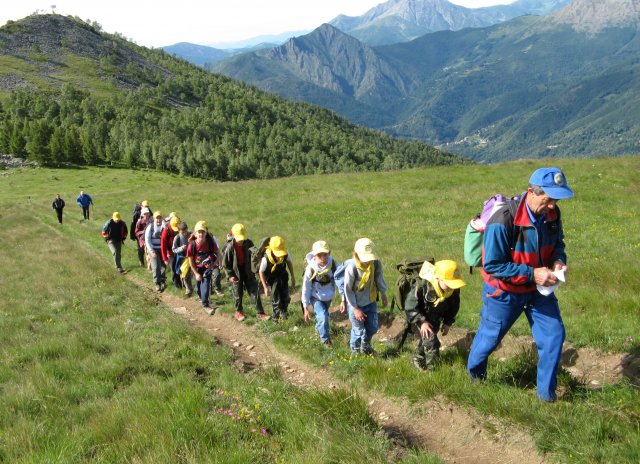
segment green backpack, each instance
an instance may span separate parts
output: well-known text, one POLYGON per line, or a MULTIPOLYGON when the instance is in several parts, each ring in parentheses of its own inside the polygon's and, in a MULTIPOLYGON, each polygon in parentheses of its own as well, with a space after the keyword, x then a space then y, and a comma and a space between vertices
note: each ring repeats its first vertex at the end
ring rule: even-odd
POLYGON ((425 261, 435 264, 435 259, 432 257, 419 259, 409 258, 403 260, 396 265, 399 275, 395 283, 395 290, 391 305, 390 311, 393 311, 394 307, 398 307, 404 312, 405 301, 408 294, 415 285, 419 278, 419 273, 425 261))

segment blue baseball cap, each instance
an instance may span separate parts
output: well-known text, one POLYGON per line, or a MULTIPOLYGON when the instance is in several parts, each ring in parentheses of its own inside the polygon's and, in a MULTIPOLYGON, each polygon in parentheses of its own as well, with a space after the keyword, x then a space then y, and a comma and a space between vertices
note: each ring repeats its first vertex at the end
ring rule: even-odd
POLYGON ((564 174, 561 169, 553 167, 541 168, 535 171, 531 176, 529 182, 532 185, 540 186, 543 190, 550 198, 558 200, 567 199, 573 197, 574 195, 573 191, 569 188, 564 174))

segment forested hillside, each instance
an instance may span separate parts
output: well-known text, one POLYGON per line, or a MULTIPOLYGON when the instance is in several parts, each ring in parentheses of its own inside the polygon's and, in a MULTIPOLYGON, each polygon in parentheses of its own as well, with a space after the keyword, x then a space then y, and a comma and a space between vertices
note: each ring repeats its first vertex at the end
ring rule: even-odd
POLYGON ((17 22, 11 22, 0 29, 0 151, 35 160, 46 165, 71 163, 153 168, 185 175, 224 180, 344 171, 394 169, 423 165, 465 162, 462 158, 444 153, 422 143, 401 141, 368 129, 358 127, 328 111, 308 104, 287 102, 276 96, 224 77, 212 74, 158 50, 151 50, 137 46, 119 36, 102 33, 98 24, 87 24, 79 19, 54 15, 34 15, 17 22))

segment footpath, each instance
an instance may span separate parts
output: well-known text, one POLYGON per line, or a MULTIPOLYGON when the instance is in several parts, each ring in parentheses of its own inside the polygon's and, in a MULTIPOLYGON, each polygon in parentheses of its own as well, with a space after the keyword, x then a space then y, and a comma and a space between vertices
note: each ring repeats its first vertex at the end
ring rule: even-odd
POLYGON ((233 352, 238 368, 244 372, 276 366, 281 370, 284 379, 300 388, 319 387, 351 390, 366 401, 372 418, 378 422, 392 441, 400 448, 415 446, 436 454, 446 462, 483 464, 496 463, 544 463, 546 459, 538 453, 532 440, 528 434, 498 420, 465 408, 441 398, 414 405, 399 399, 386 397, 378 393, 364 390, 334 379, 328 370, 312 366, 289 354, 277 350, 268 336, 258 333, 249 326, 236 322, 230 314, 217 313, 213 316, 207 315, 195 299, 185 299, 167 292, 157 295, 149 282, 143 282, 139 277, 128 274, 128 278, 138 286, 158 296, 160 303, 188 321, 193 326, 207 331, 216 341, 229 347, 233 352))

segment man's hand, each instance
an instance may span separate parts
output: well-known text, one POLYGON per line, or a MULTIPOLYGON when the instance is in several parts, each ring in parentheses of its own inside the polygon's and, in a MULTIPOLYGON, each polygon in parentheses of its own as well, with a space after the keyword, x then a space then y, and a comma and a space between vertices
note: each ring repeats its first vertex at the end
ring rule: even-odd
POLYGON ((346 304, 344 300, 342 300, 340 304, 339 309, 340 313, 345 313, 346 311, 346 304))
POLYGON ((310 305, 308 307, 304 309, 304 320, 305 322, 309 322, 311 319, 311 314, 310 314, 313 309, 313 307, 314 306, 310 305))
POLYGON ((430 337, 433 333, 433 328, 431 324, 425 321, 420 327, 420 333, 422 338, 426 339, 430 337))
POLYGON ((238 282, 238 278, 235 276, 230 276, 232 277, 228 277, 230 278, 228 279, 230 283, 234 283, 238 282))
POLYGON ((199 273, 195 271, 194 270, 194 275, 197 282, 200 282, 202 279, 202 275, 199 273))
POLYGON ((270 292, 271 294, 269 287, 263 286, 263 292, 265 296, 270 296, 270 292))
POLYGON ((381 300, 382 302, 381 307, 384 308, 387 306, 388 302, 388 300, 386 294, 383 294, 381 300))
POLYGON ((544 286, 550 286, 555 285, 558 281, 557 277, 555 276, 549 268, 544 267, 534 268, 534 280, 536 284, 544 286))
POLYGON ((553 268, 554 272, 557 271, 563 271, 566 273, 568 269, 566 264, 559 260, 558 260, 554 262, 553 268))
POLYGON ((355 319, 362 322, 366 320, 367 315, 358 308, 354 308, 354 315, 355 319))

